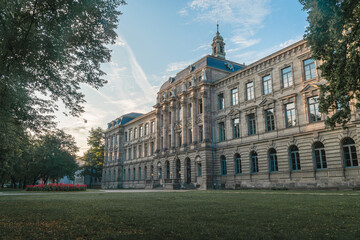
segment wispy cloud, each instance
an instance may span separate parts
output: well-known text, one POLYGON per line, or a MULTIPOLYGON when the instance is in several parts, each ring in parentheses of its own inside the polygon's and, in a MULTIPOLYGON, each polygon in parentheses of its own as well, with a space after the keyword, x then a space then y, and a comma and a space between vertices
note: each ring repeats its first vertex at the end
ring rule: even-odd
MULTIPOLYGON (((238 51, 256 44, 260 42, 261 38, 254 38, 254 36, 258 30, 262 28, 263 22, 266 16, 270 14, 269 0, 254 0, 250 1, 246 0, 191 0, 186 7, 177 12, 182 16, 187 17, 192 17, 194 21, 203 21, 213 23, 219 22, 222 24, 231 24, 232 26, 236 26, 233 30, 230 40, 234 47, 230 49, 229 53, 238 51), (186 11, 186 15, 182 14, 186 11)), ((195 50, 202 49, 199 48, 195 50)))
POLYGON ((211 46, 208 42, 206 43, 205 43, 194 49, 191 51, 194 52, 199 51, 208 50, 212 47, 211 46))
POLYGON ((246 64, 250 64, 265 57, 290 45, 302 39, 302 37, 300 36, 296 37, 298 38, 290 39, 284 42, 273 46, 263 51, 248 51, 238 55, 234 56, 234 60, 237 61, 245 62, 246 64))
POLYGON ((194 62, 192 61, 181 61, 179 62, 175 62, 168 64, 166 71, 168 73, 172 73, 180 71, 187 67, 194 62))
POLYGON ((68 133, 74 136, 80 149, 80 155, 88 149, 86 138, 90 129, 98 127, 106 128, 107 123, 128 112, 136 112, 145 113, 151 111, 156 99, 156 88, 149 83, 148 79, 138 61, 129 44, 119 35, 116 45, 112 47, 114 52, 112 61, 102 67, 107 74, 106 78, 109 83, 102 88, 97 90, 86 85, 81 86, 83 92, 87 103, 84 104, 85 111, 81 118, 66 117, 62 115, 60 110, 57 116, 59 123, 59 127, 68 133))

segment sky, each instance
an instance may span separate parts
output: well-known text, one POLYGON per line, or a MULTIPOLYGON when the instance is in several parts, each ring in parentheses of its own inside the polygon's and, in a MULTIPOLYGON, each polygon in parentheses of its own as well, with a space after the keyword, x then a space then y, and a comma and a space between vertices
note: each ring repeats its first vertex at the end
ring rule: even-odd
POLYGON ((102 69, 107 75, 108 84, 98 90, 82 84, 82 91, 85 95, 84 113, 81 118, 67 117, 60 111, 56 114, 59 128, 74 136, 80 151, 80 157, 87 148, 87 139, 90 129, 98 127, 106 129, 107 123, 126 113, 133 112, 145 113, 151 111, 156 101, 156 94, 163 82, 192 63, 206 55, 211 53, 211 44, 216 32, 216 24, 219 23, 219 31, 225 42, 226 59, 248 65, 303 38, 307 24, 306 18, 307 14, 303 12, 301 4, 296 0, 159 0, 127 0, 127 5, 120 6, 119 10, 123 13, 119 18, 119 23, 116 31, 118 35, 115 45, 109 46, 112 51, 112 61, 102 65, 102 69))

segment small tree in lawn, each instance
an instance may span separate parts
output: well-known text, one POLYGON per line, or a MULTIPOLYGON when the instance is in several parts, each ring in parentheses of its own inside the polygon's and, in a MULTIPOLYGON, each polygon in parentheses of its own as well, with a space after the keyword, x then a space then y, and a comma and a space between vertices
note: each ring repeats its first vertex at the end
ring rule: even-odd
POLYGON ((104 130, 99 127, 100 128, 92 129, 89 131, 90 135, 87 140, 88 144, 90 147, 88 151, 87 150, 82 158, 84 162, 84 164, 82 173, 83 177, 87 175, 90 176, 90 182, 89 186, 91 189, 93 182, 93 178, 97 178, 101 180, 103 164, 104 164, 104 130))

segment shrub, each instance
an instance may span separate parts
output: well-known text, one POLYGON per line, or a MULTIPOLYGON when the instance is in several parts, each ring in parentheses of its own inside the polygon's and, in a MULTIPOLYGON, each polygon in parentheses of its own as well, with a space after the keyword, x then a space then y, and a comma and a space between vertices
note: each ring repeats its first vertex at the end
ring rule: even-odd
POLYGON ((61 184, 63 183, 57 184, 53 183, 49 183, 50 184, 27 185, 26 187, 26 191, 86 191, 87 185, 85 184, 61 184))

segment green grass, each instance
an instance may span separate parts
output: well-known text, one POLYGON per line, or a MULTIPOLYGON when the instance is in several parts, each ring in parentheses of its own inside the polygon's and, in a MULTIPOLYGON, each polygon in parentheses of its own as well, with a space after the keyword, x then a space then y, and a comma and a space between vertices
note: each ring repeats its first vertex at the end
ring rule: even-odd
POLYGON ((360 239, 360 193, 353 191, 340 192, 334 191, 203 191, 177 192, 127 193, 102 193, 96 191, 85 193, 68 193, 13 196, 0 196, 0 239, 156 239, 360 239))

